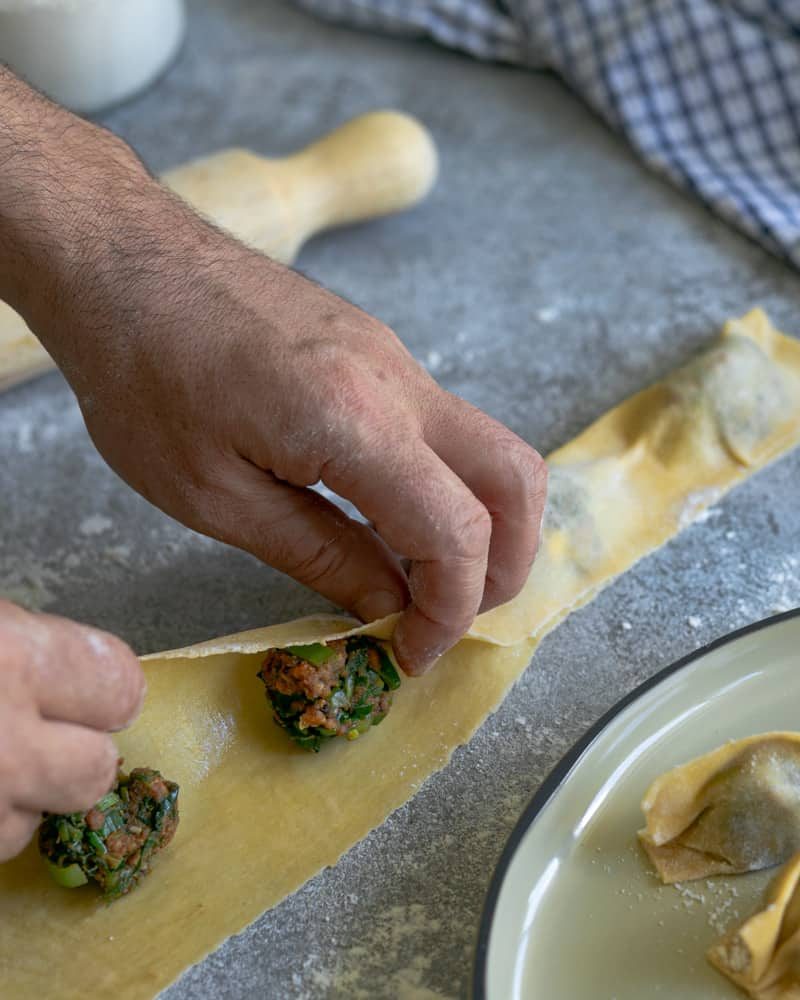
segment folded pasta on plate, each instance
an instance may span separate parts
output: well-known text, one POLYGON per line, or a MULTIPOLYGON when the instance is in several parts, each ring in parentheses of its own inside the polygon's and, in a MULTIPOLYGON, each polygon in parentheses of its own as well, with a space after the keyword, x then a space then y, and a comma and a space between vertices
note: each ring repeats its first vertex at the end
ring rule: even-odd
POLYGON ((800 733, 778 732, 753 736, 730 743, 663 774, 649 788, 641 804, 647 824, 638 836, 663 882, 670 883, 722 874, 734 874, 758 870, 782 863, 800 848, 800 733))
POLYGON ((800 996, 800 892, 797 887, 800 880, 800 853, 797 853, 783 868, 767 891, 762 908, 737 928, 730 931, 716 944, 708 950, 707 957, 712 964, 755 1000, 797 1000, 800 996))

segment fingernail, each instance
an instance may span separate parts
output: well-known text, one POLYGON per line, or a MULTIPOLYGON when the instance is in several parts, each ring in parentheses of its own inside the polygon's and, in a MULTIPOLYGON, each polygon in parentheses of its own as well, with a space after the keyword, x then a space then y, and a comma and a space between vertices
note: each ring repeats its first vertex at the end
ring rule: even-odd
POLYGON ((393 643, 393 647, 399 663, 406 674, 410 676, 421 676, 429 672, 436 664, 439 659, 447 651, 444 649, 432 651, 427 649, 424 654, 418 654, 411 658, 406 652, 398 652, 397 645, 393 643))
POLYGON ((431 670, 442 655, 450 648, 446 646, 432 646, 410 653, 406 648, 404 640, 404 628, 402 619, 394 633, 392 641, 393 649, 399 664, 405 673, 410 676, 421 676, 431 670))
POLYGON ((437 664, 439 660, 447 651, 447 647, 437 647, 433 649, 426 649, 424 653, 416 658, 414 673, 417 675, 422 675, 427 673, 437 664))
POLYGON ((374 621, 403 610, 404 604, 401 596, 387 590, 378 590, 364 596, 356 603, 353 610, 362 621, 367 622, 374 621))

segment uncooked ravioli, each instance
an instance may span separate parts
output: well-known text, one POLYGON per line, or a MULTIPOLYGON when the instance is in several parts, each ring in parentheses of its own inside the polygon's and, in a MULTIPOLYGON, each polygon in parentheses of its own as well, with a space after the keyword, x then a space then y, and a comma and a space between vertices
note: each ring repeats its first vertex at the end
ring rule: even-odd
POLYGON ((642 804, 647 826, 638 835, 663 882, 670 883, 722 874, 738 874, 778 865, 800 849, 800 733, 786 732, 758 735, 732 742, 663 774, 649 787, 642 804))
POLYGON ((708 950, 707 957, 712 964, 754 1000, 796 1000, 800 995, 800 852, 791 858, 769 886, 762 906, 740 925, 730 930, 708 950))

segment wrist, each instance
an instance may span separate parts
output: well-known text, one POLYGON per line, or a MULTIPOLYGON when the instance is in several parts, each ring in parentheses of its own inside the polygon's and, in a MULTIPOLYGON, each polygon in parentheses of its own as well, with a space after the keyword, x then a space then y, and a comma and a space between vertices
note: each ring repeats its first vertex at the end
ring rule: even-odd
POLYGON ((129 147, 118 138, 51 103, 0 67, 0 256, 4 264, 0 270, 0 296, 21 313, 48 347, 48 320, 79 295, 88 262, 96 262, 113 238, 117 204, 141 197, 142 188, 158 186, 129 147))

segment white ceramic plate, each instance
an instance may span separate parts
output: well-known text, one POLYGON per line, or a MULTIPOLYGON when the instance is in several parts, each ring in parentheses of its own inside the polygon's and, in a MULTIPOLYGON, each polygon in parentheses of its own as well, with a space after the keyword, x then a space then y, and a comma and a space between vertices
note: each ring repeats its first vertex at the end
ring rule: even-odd
POLYGON ((639 803, 651 781, 661 773, 729 740, 772 730, 800 730, 800 608, 729 635, 660 672, 608 712, 552 772, 526 810, 511 837, 494 874, 481 925, 473 985, 474 1000, 741 1000, 742 995, 706 962, 704 952, 732 921, 750 914, 775 870, 685 883, 679 888, 660 885, 635 836, 643 821, 639 803))

